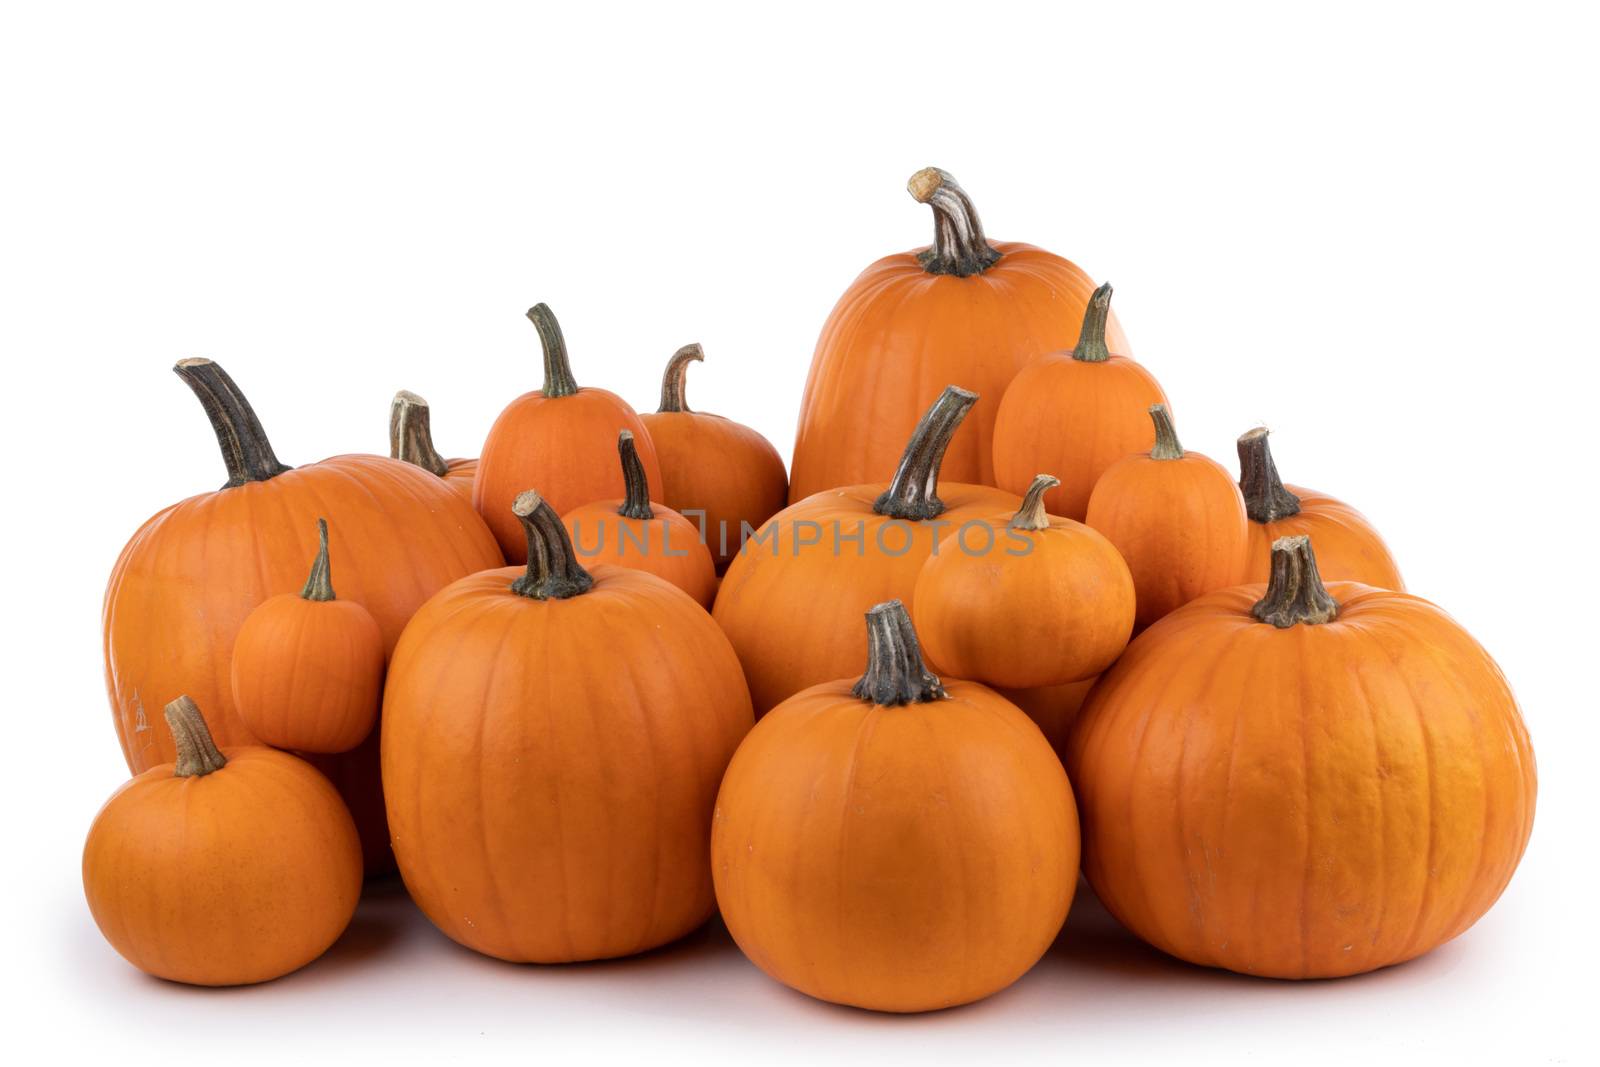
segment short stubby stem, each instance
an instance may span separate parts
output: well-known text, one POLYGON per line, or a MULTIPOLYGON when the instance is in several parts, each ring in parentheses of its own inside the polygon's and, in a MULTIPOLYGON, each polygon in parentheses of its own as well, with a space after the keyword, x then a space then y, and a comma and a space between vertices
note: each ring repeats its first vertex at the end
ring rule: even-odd
POLYGON ((200 709, 190 697, 184 694, 165 706, 164 715, 177 749, 177 756, 174 772, 174 777, 197 777, 207 775, 223 768, 228 762, 214 742, 200 709))
POLYGON ((395 393, 391 406, 389 429, 390 457, 422 468, 442 478, 448 471, 448 465, 435 448, 431 434, 431 417, 430 408, 425 398, 406 390, 395 393))
POLYGON ((1309 537, 1305 535, 1278 538, 1271 547, 1271 571, 1266 595, 1251 608, 1253 617, 1282 630, 1301 623, 1313 625, 1326 623, 1337 619, 1339 608, 1321 580, 1309 537))
POLYGON ((1298 514, 1301 509, 1299 498, 1285 487, 1279 476, 1268 442, 1269 431, 1264 427, 1257 427, 1238 437, 1237 445, 1241 474, 1239 484, 1249 518, 1258 523, 1269 523, 1298 514))
POLYGON ((979 397, 974 393, 950 384, 924 414, 916 427, 888 488, 874 503, 874 513, 892 518, 921 520, 935 518, 945 510, 937 494, 937 480, 943 458, 954 433, 979 397))
POLYGON ((513 511, 523 525, 527 541, 528 557, 526 572, 512 583, 511 590, 516 594, 539 600, 569 598, 587 592, 593 585, 593 577, 580 565, 568 534, 560 519, 538 492, 530 490, 519 494, 513 505, 513 511))
POLYGON ((908 182, 908 190, 917 202, 929 205, 934 211, 936 225, 934 243, 919 256, 919 261, 927 273, 967 277, 985 271, 1001 258, 1001 253, 990 245, 984 235, 979 217, 970 198, 949 173, 929 166, 917 172, 908 182))
POLYGON ((1181 460, 1185 453, 1177 436, 1170 412, 1165 404, 1155 404, 1148 409, 1155 431, 1155 442, 1149 454, 1152 459, 1161 460, 1181 460))
POLYGON ((1110 305, 1113 289, 1108 281, 1097 288, 1087 303, 1078 341, 1071 354, 1073 359, 1080 362, 1103 362, 1109 359, 1111 354, 1106 341, 1110 305))
POLYGON ((921 655, 919 641, 910 617, 901 601, 892 600, 876 605, 866 613, 868 641, 868 664, 865 672, 852 688, 853 696, 876 705, 888 707, 946 699, 948 695, 939 678, 929 671, 921 655))
POLYGON ((1038 474, 1034 478, 1025 495, 1021 506, 1009 524, 1009 528, 1021 531, 1034 531, 1047 529, 1050 524, 1043 497, 1050 490, 1060 485, 1059 478, 1046 474, 1038 474))

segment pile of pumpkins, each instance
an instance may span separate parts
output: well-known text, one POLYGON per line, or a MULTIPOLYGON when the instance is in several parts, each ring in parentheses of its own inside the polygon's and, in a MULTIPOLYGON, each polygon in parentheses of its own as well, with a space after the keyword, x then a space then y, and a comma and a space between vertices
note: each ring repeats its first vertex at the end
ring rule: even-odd
POLYGON ((1039 247, 987 241, 968 195, 932 167, 909 183, 937 220, 931 247, 878 260, 851 285, 824 326, 803 397, 792 471, 755 430, 688 408, 684 382, 697 345, 671 356, 657 413, 640 415, 613 392, 578 385, 559 324, 544 304, 528 312, 543 343, 544 385, 507 405, 474 460, 445 460, 433 447, 427 403, 405 391, 391 405, 390 452, 285 466, 232 378, 208 359, 177 364, 216 430, 228 483, 160 511, 133 536, 114 568, 103 607, 109 701, 133 778, 108 801, 90 829, 82 870, 92 916, 115 949, 150 975, 209 986, 267 981, 312 961, 337 939, 356 907, 364 876, 398 869, 414 902, 451 939, 501 960, 550 963, 630 956, 674 941, 720 912, 740 949, 775 980, 827 1001, 902 1013, 969 1003, 1006 987, 1033 966, 1061 931, 1082 869, 1111 914, 1149 944, 1189 962, 1278 979, 1347 976, 1415 958, 1470 927, 1505 889, 1529 839, 1536 790, 1533 754, 1512 691, 1488 654, 1442 610, 1407 593, 1383 540, 1353 507, 1280 480, 1262 428, 1238 439, 1241 478, 1180 444, 1162 387, 1129 353, 1104 285, 1039 247))

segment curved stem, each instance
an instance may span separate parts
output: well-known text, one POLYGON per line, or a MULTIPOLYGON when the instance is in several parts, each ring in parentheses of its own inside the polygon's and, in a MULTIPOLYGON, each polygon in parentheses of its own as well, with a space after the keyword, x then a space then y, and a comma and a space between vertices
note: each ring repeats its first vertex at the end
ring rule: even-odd
POLYGON ((1112 285, 1108 281, 1097 288, 1087 303, 1078 341, 1071 354, 1073 359, 1084 362, 1103 362, 1109 359, 1111 354, 1106 343, 1106 332, 1108 323, 1110 303, 1113 292, 1112 285))
POLYGON ((945 507, 937 494, 937 479, 942 460, 955 431, 978 398, 976 394, 950 384, 922 417, 906 447, 889 487, 874 503, 874 513, 892 518, 909 519, 930 519, 942 513, 945 507))
POLYGON ((852 695, 878 706, 895 706, 946 699, 948 695, 939 678, 929 671, 922 658, 918 638, 911 620, 902 602, 897 599, 877 604, 866 613, 869 653, 865 672, 852 688, 852 695))
POLYGON ((1271 547, 1271 569, 1266 596, 1252 606, 1252 615, 1258 620, 1282 629, 1291 627, 1297 623, 1320 624, 1335 620, 1338 615, 1338 604, 1327 591, 1320 577, 1309 537, 1305 535, 1278 538, 1271 547))
POLYGON ((540 600, 569 598, 587 592, 593 586, 593 577, 579 564, 568 533, 559 518, 538 492, 529 490, 519 494, 513 505, 513 512, 521 520, 527 540, 528 560, 526 572, 512 583, 510 588, 516 594, 540 600))
POLYGON ((665 369, 662 380, 658 413, 682 413, 691 411, 686 402, 686 370, 689 362, 704 361, 703 350, 701 344, 693 343, 679 348, 670 359, 665 369))
POLYGON ((1177 436, 1171 417, 1170 412, 1165 404, 1155 404, 1148 409, 1155 429, 1155 442, 1149 454, 1152 459, 1161 460, 1175 460, 1182 459, 1185 453, 1177 436))
POLYGON ((174 777, 197 777, 213 773, 226 765, 227 759, 216 746, 198 706, 190 697, 184 694, 165 706, 164 715, 175 742, 177 755, 174 777))
POLYGON ((1257 427, 1240 436, 1237 445, 1241 474, 1239 483, 1249 518, 1258 523, 1268 523, 1297 514, 1301 511, 1299 498, 1285 487, 1280 478, 1268 444, 1269 430, 1264 427, 1257 427))
POLYGON ((299 595, 304 599, 319 602, 333 601, 335 596, 331 581, 328 545, 328 527, 325 518, 317 519, 319 538, 319 549, 308 577, 299 595))
POLYGON ((1012 529, 1023 531, 1034 531, 1046 529, 1050 526, 1043 499, 1045 493, 1060 484, 1060 480, 1048 474, 1040 474, 1035 476, 1026 493, 1021 506, 1008 525, 1012 529))
POLYGON ((538 330, 543 351, 544 379, 542 394, 545 398, 558 398, 572 395, 579 391, 579 387, 574 379, 563 335, 558 322, 549 307, 541 302, 528 310, 526 314, 538 330))
POLYGON ((431 419, 429 405, 423 397, 406 390, 399 390, 392 399, 389 426, 390 457, 415 465, 443 478, 449 466, 436 450, 431 435, 431 419))
POLYGON ((232 488, 251 482, 268 480, 291 469, 278 460, 253 409, 231 378, 219 365, 208 359, 181 359, 173 369, 197 396, 215 432, 229 476, 223 488, 232 488))
POLYGON ((634 435, 628 429, 619 432, 618 445, 625 485, 625 497, 617 513, 623 517, 640 520, 648 520, 655 517, 650 502, 647 477, 635 445, 634 435))
POLYGON ((966 277, 986 270, 1001 258, 1001 254, 987 242, 977 213, 972 201, 951 175, 937 168, 929 167, 916 172, 908 182, 908 190, 917 202, 929 205, 934 211, 936 226, 934 243, 918 256, 919 262, 928 273, 966 277))

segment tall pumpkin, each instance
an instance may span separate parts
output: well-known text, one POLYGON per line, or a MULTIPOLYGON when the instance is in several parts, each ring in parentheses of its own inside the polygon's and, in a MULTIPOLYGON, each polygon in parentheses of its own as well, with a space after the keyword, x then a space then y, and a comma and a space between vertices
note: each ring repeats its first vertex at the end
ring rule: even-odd
MULTIPOLYGON (((837 302, 818 339, 802 402, 791 473, 789 500, 794 503, 822 490, 870 482, 889 469, 918 420, 917 402, 949 382, 958 382, 984 397, 972 414, 973 429, 950 447, 944 474, 955 482, 994 485, 996 476, 991 448, 996 408, 1006 387, 1021 368, 1043 353, 1074 347, 1094 282, 1070 261, 1028 244, 987 241, 972 201, 947 172, 927 167, 913 175, 907 186, 914 199, 933 209, 935 240, 928 248, 888 256, 867 267, 837 302)), ((1114 319, 1107 328, 1117 352, 1128 348, 1114 319)))

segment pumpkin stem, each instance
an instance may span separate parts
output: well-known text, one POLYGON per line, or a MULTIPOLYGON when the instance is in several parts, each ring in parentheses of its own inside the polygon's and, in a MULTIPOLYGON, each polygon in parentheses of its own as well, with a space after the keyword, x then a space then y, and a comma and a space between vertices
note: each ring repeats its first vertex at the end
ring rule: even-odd
POLYGON ((265 481, 291 469, 278 460, 253 409, 233 380, 219 365, 208 359, 197 358, 180 360, 173 369, 195 393, 213 427, 227 468, 228 480, 222 488, 232 488, 256 481, 265 481))
POLYGON ((200 709, 189 696, 184 694, 165 706, 164 715, 176 745, 177 755, 174 777, 195 777, 207 775, 221 769, 228 761, 217 747, 210 733, 200 709))
POLYGON ((619 432, 618 445, 625 485, 625 497, 617 513, 627 519, 648 520, 655 516, 650 503, 649 488, 646 474, 636 449, 634 435, 628 429, 619 432))
POLYGON ((526 314, 538 330, 543 351, 544 379, 542 394, 545 398, 560 398, 576 394, 580 389, 574 378, 562 332, 558 322, 549 307, 541 302, 528 310, 526 314))
POLYGON ((686 402, 686 373, 688 362, 703 361, 703 350, 701 344, 693 343, 679 348, 670 359, 663 374, 658 413, 684 413, 691 411, 686 402))
POLYGON ((930 672, 921 655, 918 638, 911 620, 902 602, 896 599, 878 604, 866 613, 868 640, 868 663, 864 674, 852 687, 852 695, 878 706, 896 706, 946 699, 948 695, 939 678, 930 672))
POLYGON ((1309 537, 1304 534, 1276 539, 1271 547, 1271 569, 1266 596, 1252 606, 1252 615, 1259 621, 1269 623, 1281 630, 1299 623, 1320 624, 1335 620, 1338 615, 1338 604, 1327 591, 1320 577, 1309 537))
POLYGON ((888 489, 875 500, 874 513, 892 518, 921 520, 933 518, 944 512, 944 505, 937 495, 937 480, 942 460, 955 431, 978 398, 977 394, 950 384, 922 417, 908 443, 888 489))
POLYGON ((325 518, 318 518, 319 548, 308 577, 300 593, 301 598, 310 601, 325 602, 334 600, 335 596, 331 581, 328 545, 328 527, 325 518))
POLYGON ((1301 511, 1299 498, 1285 487, 1280 478, 1271 453, 1268 441, 1269 430, 1265 427, 1257 427, 1240 436, 1237 445, 1241 474, 1239 482, 1249 518, 1258 523, 1268 523, 1297 514, 1301 511))
POLYGON ((448 472, 448 465, 436 450, 431 435, 430 407, 424 398, 407 390, 401 390, 395 394, 391 406, 389 427, 390 457, 420 467, 442 478, 448 472))
POLYGON ((1037 474, 1025 494, 1022 505, 1009 523, 1009 528, 1021 531, 1034 531, 1046 529, 1050 526, 1043 499, 1046 492, 1060 484, 1059 478, 1046 474, 1037 474))
POLYGON ((1161 460, 1181 460, 1185 454, 1177 436, 1170 412, 1165 404, 1155 404, 1148 409, 1155 429, 1155 442, 1149 454, 1152 459, 1161 460))
POLYGON ((1097 288, 1087 303, 1078 341, 1071 354, 1073 359, 1084 362, 1103 362, 1108 360, 1111 354, 1106 342, 1106 332, 1108 323, 1110 302, 1114 290, 1108 281, 1097 288))
POLYGON ((930 167, 920 170, 909 179, 907 188, 917 202, 929 205, 934 211, 936 226, 934 243, 917 258, 927 273, 966 277, 983 272, 1000 259, 1002 255, 987 242, 977 213, 972 201, 951 175, 937 168, 930 167))
POLYGON ((521 521, 527 538, 528 560, 526 572, 512 583, 510 587, 515 594, 540 600, 569 598, 586 592, 593 586, 593 577, 579 564, 567 531, 557 515, 538 492, 530 490, 519 494, 513 505, 513 512, 521 521))

